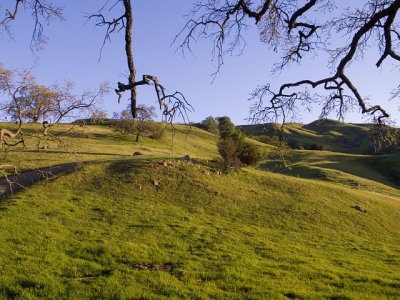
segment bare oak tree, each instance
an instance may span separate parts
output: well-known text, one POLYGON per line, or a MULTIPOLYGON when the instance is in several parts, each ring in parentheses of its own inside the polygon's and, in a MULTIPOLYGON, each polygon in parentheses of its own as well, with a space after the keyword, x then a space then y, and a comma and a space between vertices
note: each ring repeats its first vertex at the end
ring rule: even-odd
POLYGON ((6 103, 9 105, 2 105, 1 109, 8 113, 11 111, 15 120, 18 125, 14 131, 4 128, 0 128, 0 147, 6 146, 7 147, 22 144, 25 149, 25 141, 22 129, 23 122, 22 109, 24 102, 24 94, 31 88, 34 83, 34 78, 29 72, 25 71, 17 73, 17 72, 7 69, 0 65, 0 94, 11 99, 6 103), (9 108, 11 104, 12 109, 9 108))
MULTIPOLYGON (((389 113, 379 104, 369 105, 348 73, 351 63, 363 56, 370 47, 375 47, 379 55, 376 61, 376 67, 381 67, 385 61, 400 62, 400 29, 399 18, 400 0, 366 0, 348 4, 354 7, 349 9, 343 2, 332 0, 305 0, 301 1, 283 0, 200 0, 195 4, 191 13, 191 18, 177 37, 183 50, 190 49, 194 40, 201 38, 212 39, 214 54, 218 63, 218 70, 223 64, 224 54, 240 51, 245 43, 245 29, 253 23, 257 26, 262 41, 281 54, 282 59, 274 67, 273 71, 281 71, 294 62, 300 62, 308 54, 317 55, 323 53, 329 57, 330 74, 323 78, 311 79, 306 78, 299 81, 282 84, 279 88, 273 89, 268 83, 258 88, 251 94, 254 102, 251 112, 253 121, 281 120, 285 121, 296 115, 299 107, 317 102, 322 104, 321 118, 335 111, 342 119, 349 108, 358 107, 362 113, 371 116, 376 124, 382 124, 389 119, 389 113), (344 34, 347 38, 343 46, 330 48, 331 44, 336 45, 338 40, 343 41, 344 34), (309 88, 319 90, 318 95, 311 94, 309 88)), ((400 85, 392 92, 392 98, 400 98, 400 85)))
MULTIPOLYGON (((129 73, 126 83, 118 82, 115 91, 118 96, 118 102, 120 102, 123 92, 130 91, 130 105, 133 118, 137 118, 137 87, 144 85, 153 85, 157 101, 165 121, 170 122, 177 117, 181 117, 184 122, 188 122, 188 112, 193 110, 192 106, 187 101, 181 92, 168 93, 165 87, 159 82, 158 78, 152 75, 143 75, 140 80, 137 80, 136 71, 132 46, 133 42, 132 30, 133 28, 133 13, 132 0, 103 0, 102 4, 99 8, 97 13, 88 16, 88 19, 95 21, 96 26, 105 28, 105 33, 102 48, 104 47, 106 42, 110 40, 112 35, 120 32, 124 32, 125 46, 125 51, 129 73), (119 7, 123 13, 115 16, 110 16, 114 10, 120 12, 119 7)), ((20 12, 22 6, 32 14, 35 24, 32 36, 32 45, 39 49, 47 40, 43 33, 43 24, 48 23, 53 20, 63 18, 63 11, 62 7, 55 5, 53 0, 14 0, 10 1, 10 7, 5 9, 5 16, 0 22, 0 26, 4 28, 6 31, 10 31, 11 21, 15 20, 20 12)))
POLYGON ((138 118, 137 89, 138 86, 147 85, 153 85, 160 110, 161 110, 164 118, 167 122, 172 122, 172 120, 178 116, 182 118, 184 122, 188 122, 188 111, 192 111, 192 107, 186 100, 182 93, 178 92, 168 94, 164 86, 159 82, 158 78, 152 75, 143 75, 140 81, 137 77, 132 47, 133 41, 132 31, 133 27, 133 9, 131 0, 118 0, 111 3, 113 4, 109 7, 108 2, 95 14, 88 16, 89 20, 94 19, 96 26, 105 28, 105 35, 102 48, 108 40, 110 40, 113 34, 123 31, 125 42, 125 51, 129 73, 126 83, 118 82, 117 87, 115 91, 118 96, 118 102, 120 102, 123 92, 130 91, 130 109, 134 119, 138 118), (113 17, 108 17, 104 14, 113 10, 120 5, 123 13, 113 17))
POLYGON ((80 94, 75 94, 73 90, 74 83, 68 81, 62 85, 58 84, 48 87, 37 84, 35 79, 31 72, 25 70, 23 71, 9 70, 0 65, 0 92, 1 98, 0 105, 0 109, 3 115, 9 115, 17 124, 16 130, 12 130, 5 128, 0 128, 0 148, 21 145, 26 149, 26 138, 36 138, 38 147, 44 141, 44 148, 47 148, 48 141, 52 139, 56 141, 61 142, 56 136, 50 133, 50 128, 57 124, 59 124, 67 118, 72 118, 80 116, 86 112, 89 113, 96 109, 96 104, 108 91, 108 86, 102 83, 97 91, 85 91, 80 94), (26 121, 37 120, 36 115, 40 115, 43 119, 41 132, 25 132, 23 126, 26 121), (32 109, 35 117, 32 120, 32 109), (45 99, 45 103, 38 103, 44 101, 45 99), (45 109, 41 107, 45 105, 45 109))
POLYGON ((91 114, 98 109, 96 106, 103 96, 109 92, 109 86, 105 83, 100 84, 99 88, 94 91, 87 90, 79 94, 74 93, 74 82, 67 81, 63 85, 57 84, 53 85, 50 89, 54 96, 50 104, 48 112, 48 119, 42 122, 42 127, 43 129, 40 137, 44 140, 44 148, 47 148, 49 140, 54 140, 57 142, 62 143, 63 142, 54 135, 50 133, 50 128, 55 125, 59 124, 67 118, 71 119, 75 119, 86 113, 91 114))

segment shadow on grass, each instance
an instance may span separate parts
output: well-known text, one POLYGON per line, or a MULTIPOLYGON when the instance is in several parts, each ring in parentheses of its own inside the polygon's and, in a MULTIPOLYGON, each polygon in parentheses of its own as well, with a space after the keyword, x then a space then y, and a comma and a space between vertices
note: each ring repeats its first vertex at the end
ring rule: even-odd
POLYGON ((163 160, 157 159, 132 159, 130 160, 119 160, 111 162, 107 167, 106 171, 111 175, 127 175, 133 173, 137 173, 141 170, 146 167, 151 163, 161 162, 163 160))
MULTIPOLYGON (((264 163, 259 166, 260 169, 299 178, 312 179, 337 182, 353 186, 358 186, 359 184, 354 180, 343 178, 338 174, 330 173, 336 171, 359 177, 364 179, 373 181, 396 189, 400 189, 400 178, 397 173, 390 172, 390 167, 388 166, 389 171, 385 172, 378 170, 371 165, 369 159, 353 161, 345 159, 345 160, 334 162, 313 162, 313 166, 306 163, 301 163, 301 155, 292 161, 292 165, 289 167, 284 166, 283 162, 279 160, 272 160, 264 163)), ((330 157, 331 160, 334 157, 330 157)))
POLYGON ((96 152, 76 151, 72 151, 52 150, 19 150, 17 151, 10 151, 10 153, 24 152, 27 153, 44 153, 48 154, 75 155, 92 155, 117 156, 126 156, 128 157, 132 155, 126 154, 104 153, 105 152, 96 152))

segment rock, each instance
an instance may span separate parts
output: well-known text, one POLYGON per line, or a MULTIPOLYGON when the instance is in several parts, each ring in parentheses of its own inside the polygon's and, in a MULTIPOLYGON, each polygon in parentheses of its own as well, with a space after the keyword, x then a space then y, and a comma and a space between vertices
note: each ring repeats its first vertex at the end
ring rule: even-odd
POLYGON ((159 184, 159 182, 155 180, 154 179, 153 184, 156 186, 160 185, 159 184))
POLYGON ((183 161, 188 162, 193 162, 193 161, 190 157, 189 155, 186 155, 179 160, 183 161))
POLYGON ((162 162, 161 165, 163 167, 172 167, 170 166, 174 167, 175 165, 175 163, 174 162, 169 160, 166 160, 162 162))
POLYGON ((368 211, 361 206, 357 204, 357 206, 356 204, 353 208, 361 212, 365 213, 368 211))
POLYGON ((361 186, 358 182, 354 180, 350 180, 350 182, 349 182, 351 186, 356 187, 360 187, 361 186))
POLYGON ((141 152, 137 151, 133 153, 132 156, 139 156, 143 155, 141 152))

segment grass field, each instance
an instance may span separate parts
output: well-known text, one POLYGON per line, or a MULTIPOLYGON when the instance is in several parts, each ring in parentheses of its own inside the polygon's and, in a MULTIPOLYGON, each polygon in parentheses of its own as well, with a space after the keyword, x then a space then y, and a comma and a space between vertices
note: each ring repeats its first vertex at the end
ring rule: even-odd
MULTIPOLYGON (((36 144, 37 138, 27 138, 27 143, 28 150, 23 150, 22 147, 12 148, 4 153, 1 157, 4 163, 16 163, 22 170, 47 166, 74 161, 99 161, 121 159, 130 157, 134 152, 138 151, 147 157, 161 157, 165 158, 180 157, 189 154, 194 158, 199 157, 206 159, 211 159, 219 156, 216 147, 217 137, 207 132, 193 127, 189 128, 181 125, 174 125, 175 128, 167 127, 164 135, 161 140, 155 140, 145 137, 141 139, 139 144, 133 143, 135 137, 114 132, 112 128, 108 126, 74 126, 72 130, 70 125, 66 124, 64 125, 57 125, 51 132, 61 139, 62 143, 56 142, 50 143, 48 149, 38 151, 36 144)), ((40 131, 40 125, 30 124, 27 131, 40 131)), ((11 128, 16 125, 6 123, 0 123, 0 127, 11 128)))
MULTIPOLYGON (((47 153, 17 151, 8 153, 6 159, 11 160, 13 155, 19 156, 22 168, 37 167, 71 160, 88 161, 81 170, 33 186, 0 202, 0 297, 22 299, 48 298, 53 299, 319 299, 400 299, 400 193, 388 165, 395 170, 400 161, 398 156, 369 156, 310 151, 294 151, 290 170, 278 168, 278 163, 268 156, 257 168, 248 168, 225 175, 206 161, 217 157, 216 137, 195 128, 188 136, 182 128, 175 134, 172 151, 170 135, 159 141, 145 139, 139 146, 132 143, 132 137, 117 135, 108 127, 87 126, 63 137, 75 154, 60 153, 61 149, 49 149, 47 153), (187 154, 199 160, 199 164, 186 163, 175 159, 187 154), (144 156, 130 157, 132 151, 141 151, 144 156), (363 207, 366 213, 355 209, 356 204, 363 207)), ((271 147, 264 146, 264 152, 271 151, 271 147)))

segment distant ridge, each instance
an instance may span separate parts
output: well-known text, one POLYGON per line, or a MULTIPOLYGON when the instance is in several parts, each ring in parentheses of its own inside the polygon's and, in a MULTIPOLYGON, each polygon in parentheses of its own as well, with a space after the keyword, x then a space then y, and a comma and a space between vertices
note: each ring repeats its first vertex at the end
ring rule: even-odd
MULTIPOLYGON (((298 149, 325 150, 339 152, 361 154, 373 154, 374 150, 370 140, 369 128, 371 124, 365 124, 347 123, 335 120, 327 119, 319 119, 308 124, 294 123, 288 123, 283 126, 283 131, 288 141, 289 146, 298 149)), ((245 134, 260 141, 268 143, 275 136, 281 133, 281 124, 273 123, 264 123, 266 124, 244 125, 237 126, 237 128, 245 134)), ((399 151, 398 146, 393 152, 399 151)))

